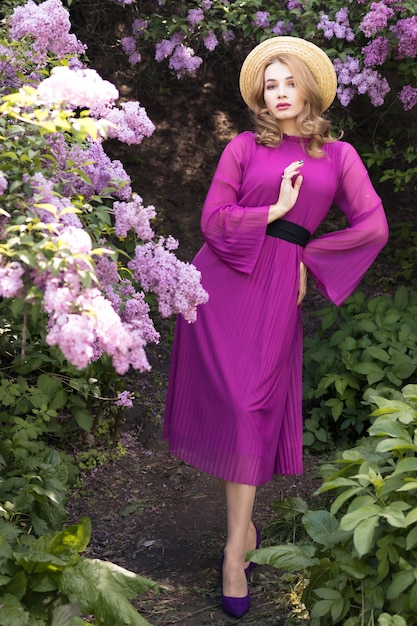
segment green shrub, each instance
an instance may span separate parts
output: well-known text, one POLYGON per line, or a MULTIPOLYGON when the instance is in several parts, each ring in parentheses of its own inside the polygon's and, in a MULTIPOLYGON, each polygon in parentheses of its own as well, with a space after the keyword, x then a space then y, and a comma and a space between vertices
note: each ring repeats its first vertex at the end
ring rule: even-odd
MULTIPOLYGON (((95 559, 90 559, 80 556, 89 543, 91 531, 90 520, 86 517, 61 531, 42 535, 37 539, 15 540, 5 552, 3 540, 0 544, 3 548, 0 553, 0 626, 82 626, 87 623, 80 617, 82 613, 95 616, 95 624, 102 626, 143 626, 149 623, 136 610, 129 600, 150 589, 157 590, 155 583, 111 563, 95 559)), ((10 528, 0 520, 0 538, 12 539, 10 528)))
POLYGON ((369 387, 401 386, 414 381, 417 367, 417 292, 400 287, 393 296, 388 295, 378 296, 366 301, 363 292, 357 292, 347 300, 341 308, 330 305, 318 312, 322 318, 321 327, 314 337, 306 339, 304 359, 304 394, 306 419, 304 446, 320 450, 328 449, 332 441, 339 446, 350 445, 363 433, 369 424, 368 410, 361 400, 365 391, 369 387))
POLYGON ((301 572, 306 581, 302 599, 310 615, 312 626, 326 626, 332 624, 347 626, 359 626, 375 624, 382 626, 410 626, 416 623, 417 607, 417 429, 417 385, 406 385, 401 392, 387 389, 383 394, 369 389, 363 401, 377 407, 371 415, 375 420, 369 430, 369 435, 354 448, 346 450, 332 462, 322 465, 321 469, 324 480, 317 494, 333 494, 330 510, 309 510, 303 513, 303 507, 298 506, 295 514, 299 515, 308 538, 297 545, 293 543, 261 549, 249 555, 254 562, 272 565, 280 570, 301 572))

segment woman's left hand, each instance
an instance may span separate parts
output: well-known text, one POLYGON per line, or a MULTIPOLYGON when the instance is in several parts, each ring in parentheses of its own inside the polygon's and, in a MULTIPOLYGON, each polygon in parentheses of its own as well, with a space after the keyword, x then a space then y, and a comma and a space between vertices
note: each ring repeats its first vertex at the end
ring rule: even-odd
POLYGON ((300 306, 306 294, 307 286, 307 270, 305 264, 302 262, 300 262, 300 282, 297 301, 297 306, 300 306))

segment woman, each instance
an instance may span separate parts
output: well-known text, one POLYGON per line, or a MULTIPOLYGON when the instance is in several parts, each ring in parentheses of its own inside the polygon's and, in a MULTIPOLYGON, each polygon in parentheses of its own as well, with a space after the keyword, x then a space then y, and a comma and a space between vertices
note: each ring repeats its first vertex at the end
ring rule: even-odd
POLYGON ((306 267, 321 292, 338 306, 351 293, 386 242, 388 234, 386 218, 380 200, 356 151, 347 143, 331 138, 329 122, 321 115, 332 103, 337 89, 334 67, 325 53, 314 44, 295 37, 275 37, 261 43, 248 55, 241 69, 240 86, 242 97, 254 114, 255 132, 242 132, 227 145, 221 157, 206 198, 201 223, 205 243, 193 261, 202 274, 202 283, 209 295, 209 302, 200 308, 196 324, 177 321, 163 435, 176 457, 221 480, 226 495, 227 535, 222 571, 224 610, 238 618, 250 608, 247 575, 251 565, 244 561, 246 552, 260 546, 260 536, 251 520, 256 489, 270 480, 274 474, 302 474, 302 351, 301 304, 306 291, 306 267), (345 213, 350 227, 314 239, 310 239, 334 202, 345 213))

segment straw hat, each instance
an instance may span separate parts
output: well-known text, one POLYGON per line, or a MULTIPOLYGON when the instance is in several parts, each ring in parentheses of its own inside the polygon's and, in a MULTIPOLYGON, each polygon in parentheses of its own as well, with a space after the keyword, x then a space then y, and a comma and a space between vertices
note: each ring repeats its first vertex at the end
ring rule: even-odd
POLYGON ((307 65, 318 84, 321 95, 324 111, 330 107, 336 95, 337 81, 335 70, 332 63, 326 53, 316 45, 301 38, 289 36, 279 36, 265 40, 254 48, 247 56, 242 66, 240 76, 240 89, 244 102, 253 110, 256 105, 252 95, 254 82, 258 74, 269 59, 286 53, 294 55, 307 65))

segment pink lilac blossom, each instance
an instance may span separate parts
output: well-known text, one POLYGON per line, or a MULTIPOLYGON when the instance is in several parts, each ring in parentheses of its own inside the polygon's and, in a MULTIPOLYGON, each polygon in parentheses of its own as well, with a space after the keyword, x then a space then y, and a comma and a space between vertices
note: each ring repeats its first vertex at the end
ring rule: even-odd
POLYGON ((303 5, 299 2, 296 0, 289 0, 287 6, 288 10, 299 9, 297 8, 302 8, 303 5))
POLYGON ((252 22, 252 26, 260 28, 267 28, 269 27, 269 23, 270 13, 266 11, 257 11, 255 14, 255 18, 252 22))
POLYGON ((415 15, 409 18, 399 19, 396 25, 391 27, 391 31, 394 33, 398 40, 397 55, 399 58, 403 58, 407 57, 414 58, 417 56, 417 16, 415 15))
POLYGON ((142 240, 147 241, 154 237, 154 232, 150 225, 150 220, 156 216, 156 212, 154 206, 144 207, 142 198, 138 194, 133 193, 130 202, 114 202, 113 206, 115 211, 115 228, 116 236, 123 239, 132 228, 142 240))
POLYGON ((135 101, 130 101, 121 104, 120 108, 95 108, 91 109, 91 114, 94 118, 99 116, 112 123, 107 130, 108 137, 112 139, 116 138, 120 141, 129 145, 136 144, 140 144, 145 137, 149 137, 155 132, 155 126, 149 118, 146 112, 145 108, 141 107, 139 102, 135 101))
POLYGON ((116 400, 115 401, 115 405, 121 407, 131 408, 133 405, 134 395, 131 391, 126 390, 122 392, 119 392, 116 400))
POLYGON ((210 31, 207 37, 205 37, 203 41, 204 45, 207 50, 212 51, 218 46, 218 40, 216 36, 213 31, 210 31))
POLYGON ((3 173, 4 172, 0 172, 0 195, 3 195, 4 191, 6 190, 8 186, 8 182, 7 179, 3 173))
POLYGON ((76 313, 70 314, 60 314, 50 325, 49 330, 46 336, 46 342, 52 346, 58 346, 65 357, 69 362, 79 369, 85 368, 90 362, 93 356, 93 344, 95 339, 93 318, 88 316, 76 313))
POLYGON ((46 282, 44 296, 44 309, 49 315, 49 328, 46 340, 48 344, 58 346, 69 361, 75 366, 81 369, 87 366, 91 360, 104 351, 109 355, 117 372, 121 375, 127 372, 130 366, 143 371, 150 368, 143 348, 148 338, 157 336, 156 330, 153 334, 148 328, 149 320, 137 320, 132 324, 124 323, 109 301, 96 289, 81 288, 78 276, 71 276, 71 267, 67 272, 63 272, 59 277, 46 282))
MULTIPOLYGON (((12 298, 18 295, 24 286, 21 276, 22 277, 25 271, 23 267, 17 262, 9 262, 4 266, 0 266, 0 297, 12 298)), ((0 256, 0 264, 4 258, 0 256)))
POLYGON ((202 0, 201 5, 203 10, 206 11, 210 10, 212 4, 211 0, 202 0))
POLYGON ((378 36, 373 40, 369 42, 366 46, 362 48, 362 52, 364 55, 364 65, 370 67, 368 66, 382 65, 387 58, 390 51, 391 45, 390 41, 386 37, 382 36, 378 36))
POLYGON ((364 17, 359 26, 360 29, 368 38, 380 31, 386 29, 388 21, 394 14, 393 9, 387 6, 386 2, 372 2, 370 6, 370 10, 364 17))
POLYGON ((33 39, 33 48, 39 55, 39 60, 45 62, 48 51, 60 58, 69 55, 83 54, 87 47, 79 41, 75 35, 69 33, 71 26, 69 13, 63 6, 60 0, 47 0, 38 5, 33 0, 29 0, 25 5, 15 8, 10 18, 11 36, 16 41, 28 36, 33 39))
POLYGON ((39 84, 38 89, 38 95, 44 103, 50 105, 62 102, 76 108, 90 108, 95 106, 112 104, 118 98, 119 94, 115 86, 107 80, 103 80, 97 72, 93 69, 71 70, 67 67, 63 66, 57 66, 53 68, 51 75, 39 84))
POLYGON ((135 278, 145 291, 150 291, 157 295, 158 303, 158 309, 163 318, 172 314, 181 313, 186 320, 190 322, 195 321, 197 314, 197 306, 208 300, 208 295, 201 285, 201 274, 193 265, 180 261, 171 251, 177 243, 173 238, 164 239, 160 238, 156 244, 151 242, 136 247, 134 259, 127 265, 133 272, 135 278))
POLYGON ((92 250, 92 243, 90 235, 83 229, 70 226, 61 232, 56 241, 60 245, 64 246, 70 250, 72 254, 76 255, 81 254, 90 254, 92 250))
POLYGON ((408 111, 415 107, 417 103, 417 88, 407 85, 403 87, 398 95, 399 99, 403 105, 404 110, 408 111))

